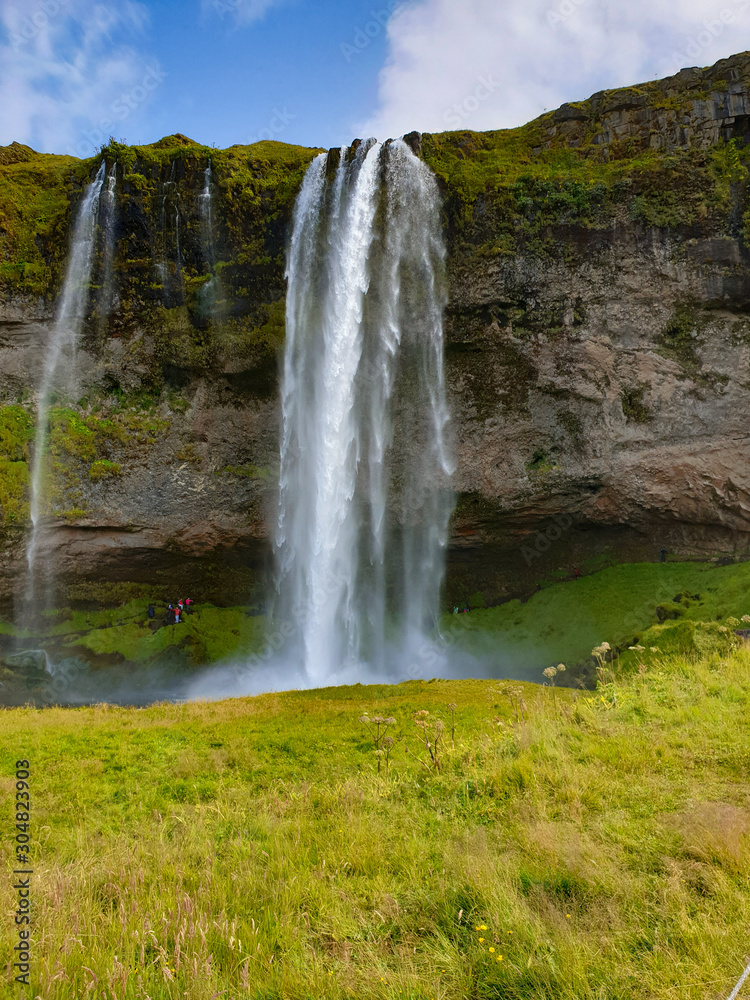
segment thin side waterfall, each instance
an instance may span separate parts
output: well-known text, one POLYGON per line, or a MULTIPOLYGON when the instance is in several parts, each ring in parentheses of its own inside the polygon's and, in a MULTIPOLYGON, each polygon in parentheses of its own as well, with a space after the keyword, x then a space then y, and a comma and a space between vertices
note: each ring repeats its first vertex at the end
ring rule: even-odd
POLYGON ((84 319, 88 300, 100 198, 105 178, 106 165, 103 161, 96 176, 87 187, 79 209, 73 233, 69 260, 51 339, 48 346, 38 395, 36 429, 32 459, 30 513, 32 528, 27 548, 27 600, 33 604, 36 597, 37 565, 39 557, 41 520, 45 510, 45 456, 48 434, 49 409, 54 393, 69 399, 76 396, 76 349, 84 319))
POLYGON ((204 173, 204 186, 201 195, 201 214, 204 232, 204 245, 207 251, 209 259, 209 264, 213 266, 213 230, 212 217, 211 194, 212 171, 210 159, 208 165, 204 173))
POLYGON ((425 640, 437 626, 448 522, 453 504, 449 481, 454 467, 446 439, 448 419, 443 370, 443 313, 446 297, 438 188, 430 169, 401 141, 381 145, 372 140, 355 148, 319 155, 310 166, 297 201, 288 256, 287 336, 283 371, 280 502, 275 544, 280 615, 294 628, 293 653, 311 684, 329 683, 354 668, 381 675, 425 674, 425 640))
POLYGON ((207 318, 215 320, 219 317, 219 311, 220 289, 219 280, 214 272, 216 261, 214 238, 212 203, 212 189, 213 175, 210 159, 204 174, 204 183, 200 198, 200 207, 203 249, 205 257, 205 265, 208 275, 206 280, 201 289, 200 302, 203 313, 207 318))
POLYGON ((103 240, 103 255, 101 284, 97 298, 97 309, 100 328, 103 330, 112 310, 114 293, 112 280, 113 274, 116 220, 116 183, 117 165, 116 161, 106 175, 106 184, 102 189, 99 207, 99 222, 103 240))

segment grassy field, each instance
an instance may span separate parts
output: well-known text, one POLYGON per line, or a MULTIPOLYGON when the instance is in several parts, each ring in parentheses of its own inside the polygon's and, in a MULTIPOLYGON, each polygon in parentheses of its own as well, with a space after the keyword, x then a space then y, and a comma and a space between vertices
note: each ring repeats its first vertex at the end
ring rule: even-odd
MULTIPOLYGON (((593 647, 605 640, 614 646, 630 646, 659 621, 657 610, 668 621, 726 622, 727 618, 750 614, 750 562, 726 566, 698 562, 620 564, 572 581, 552 583, 523 602, 515 600, 493 608, 472 610, 468 615, 444 614, 440 626, 447 644, 477 657, 497 675, 538 680, 542 668, 562 661, 571 669, 587 661, 593 647)), ((60 609, 50 617, 45 635, 29 637, 29 642, 54 646, 58 657, 88 650, 95 654, 120 656, 134 663, 157 664, 165 654, 179 653, 183 671, 206 664, 261 652, 273 627, 266 617, 247 607, 220 608, 201 603, 184 623, 151 631, 146 611, 150 600, 156 603, 159 623, 163 620, 164 606, 156 592, 133 597, 116 606, 85 610, 60 609)), ((19 634, 9 621, 0 620, 0 637, 19 634)))
POLYGON ((695 562, 691 563, 645 563, 616 565, 575 581, 555 583, 534 594, 527 602, 511 601, 493 608, 473 610, 469 615, 444 615, 441 624, 461 648, 482 658, 495 659, 499 670, 512 669, 517 677, 525 672, 536 678, 540 667, 562 661, 570 668, 589 658, 591 650, 602 641, 625 647, 643 637, 644 632, 659 621, 658 608, 667 621, 721 622, 750 613, 750 563, 723 566, 695 562))
MULTIPOLYGON (((396 687, 355 687, 146 708, 13 709, 0 716, 5 822, 2 850, 8 874, 0 885, 3 962, 15 944, 11 806, 16 759, 31 761, 33 992, 44 999, 161 1000, 355 998, 442 1000, 505 998, 726 998, 745 966, 750 918, 750 757, 747 739, 750 650, 725 657, 650 659, 625 680, 613 676, 594 693, 499 681, 413 682, 396 687), (378 757, 364 712, 396 720, 385 729, 394 746, 378 757), (424 743, 437 737, 438 770, 424 743)), ((18 997, 17 987, 2 985, 0 997, 18 997)))

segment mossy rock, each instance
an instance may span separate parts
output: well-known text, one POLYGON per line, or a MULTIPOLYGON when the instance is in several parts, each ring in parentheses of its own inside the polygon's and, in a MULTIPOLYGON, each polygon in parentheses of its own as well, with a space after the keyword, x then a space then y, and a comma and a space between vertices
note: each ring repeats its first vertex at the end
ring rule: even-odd
POLYGON ((741 642, 731 628, 718 622, 709 622, 684 620, 668 621, 653 626, 644 632, 633 646, 623 652, 620 658, 620 666, 625 669, 637 669, 642 664, 648 666, 667 657, 690 657, 725 656, 738 647, 741 642))

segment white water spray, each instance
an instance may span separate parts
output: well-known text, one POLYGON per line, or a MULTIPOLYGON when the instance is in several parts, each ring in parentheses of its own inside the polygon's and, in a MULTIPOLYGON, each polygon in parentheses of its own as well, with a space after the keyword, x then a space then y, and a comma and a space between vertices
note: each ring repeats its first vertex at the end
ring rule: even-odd
POLYGON ((280 502, 276 541, 280 616, 294 628, 295 653, 310 684, 335 683, 359 668, 369 674, 426 673, 425 664, 414 663, 437 621, 448 520, 453 503, 449 483, 453 465, 445 441, 447 418, 443 370, 444 250, 440 227, 438 191, 434 176, 402 140, 382 146, 372 140, 353 151, 341 150, 337 166, 324 153, 311 163, 296 204, 288 261, 287 330, 283 377, 280 502))
POLYGON ((32 528, 27 550, 28 579, 27 588, 27 600, 33 601, 35 594, 36 565, 39 554, 40 524, 44 506, 45 456, 48 433, 49 408, 54 392, 71 399, 76 395, 76 350, 82 327, 88 301, 93 253, 96 238, 99 201, 106 173, 106 165, 103 161, 96 176, 86 190, 78 212, 72 239, 70 255, 51 340, 47 350, 38 395, 36 429, 32 462, 30 513, 32 528))

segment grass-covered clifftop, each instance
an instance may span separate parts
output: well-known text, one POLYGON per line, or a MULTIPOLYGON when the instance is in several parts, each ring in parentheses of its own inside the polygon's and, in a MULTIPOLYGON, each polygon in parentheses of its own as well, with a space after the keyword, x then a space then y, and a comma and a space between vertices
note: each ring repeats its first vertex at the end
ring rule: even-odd
POLYGON ((103 158, 110 169, 117 163, 118 238, 117 277, 127 293, 133 281, 140 285, 140 294, 131 305, 149 301, 149 288, 154 282, 150 272, 164 246, 165 239, 175 241, 175 216, 182 217, 185 278, 190 278, 205 270, 206 259, 199 260, 200 199, 206 166, 211 162, 217 188, 217 226, 222 229, 218 250, 231 252, 213 262, 247 273, 273 265, 278 271, 279 255, 283 254, 284 230, 304 171, 317 151, 271 141, 217 151, 176 134, 146 146, 127 146, 113 141, 96 156, 82 162, 72 157, 41 154, 17 144, 0 148, 0 293, 4 299, 16 294, 54 298, 62 280, 72 218, 86 182, 92 179, 103 158), (161 217, 167 207, 172 217, 161 217))
POLYGON ((698 229, 748 238, 745 196, 750 158, 747 150, 750 79, 750 56, 744 52, 704 70, 686 70, 670 78, 597 94, 586 100, 567 104, 519 128, 478 133, 469 131, 422 136, 422 155, 440 179, 445 196, 448 225, 459 243, 479 244, 489 253, 514 253, 520 242, 538 241, 549 227, 568 226, 590 228, 610 226, 614 220, 667 228, 698 229))
MULTIPOLYGON (((442 682, 332 689, 206 704, 158 705, 146 709, 10 710, 2 713, 2 782, 10 791, 16 760, 30 760, 33 992, 52 1000, 92 994, 116 1000, 208 1000, 213 997, 452 1000, 555 996, 561 1000, 727 996, 744 969, 750 904, 750 763, 745 735, 749 698, 750 655, 745 650, 727 658, 656 658, 632 677, 579 693, 505 682, 442 682), (392 721, 379 756, 363 713, 392 721)), ((12 879, 0 885, 0 902, 7 913, 16 908, 12 879)), ((7 955, 15 942, 13 921, 5 920, 0 935, 7 955)), ((10 869, 12 844, 7 836, 0 849, 10 869)), ((0 996, 16 996, 6 981, 0 996)))
MULTIPOLYGON (((610 91, 562 106, 519 128, 478 133, 466 130, 422 136, 421 153, 443 183, 450 226, 461 229, 470 223, 470 242, 487 242, 486 227, 502 223, 491 244, 497 252, 512 252, 514 222, 528 235, 548 225, 602 225, 616 217, 663 227, 713 224, 726 227, 732 209, 744 200, 747 166, 750 54, 741 53, 706 69, 683 70, 674 77, 610 91)), ((118 260, 120 275, 134 298, 148 301, 150 259, 143 251, 174 243, 175 236, 164 232, 163 210, 184 216, 185 278, 196 281, 206 272, 193 247, 201 224, 194 204, 201 194, 206 166, 211 162, 217 188, 216 221, 221 231, 217 261, 230 287, 253 300, 264 290, 268 301, 282 293, 279 270, 286 228, 303 173, 316 150, 271 141, 214 150, 177 133, 147 146, 127 146, 112 140, 98 156, 82 162, 67 156, 42 155, 18 144, 0 148, 0 292, 54 296, 62 276, 72 208, 102 159, 118 166, 118 194, 125 247, 118 260)), ((733 226, 745 232, 734 211, 733 226)))

